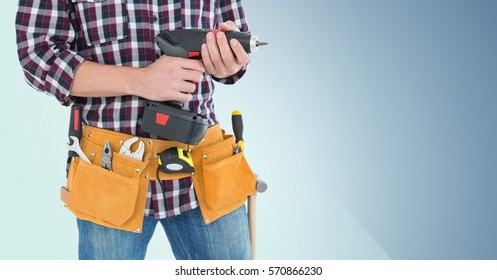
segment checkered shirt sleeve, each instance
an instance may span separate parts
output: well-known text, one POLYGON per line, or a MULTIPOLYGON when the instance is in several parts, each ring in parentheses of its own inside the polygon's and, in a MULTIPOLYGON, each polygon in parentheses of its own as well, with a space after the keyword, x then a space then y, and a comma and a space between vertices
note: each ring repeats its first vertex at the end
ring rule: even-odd
POLYGON ((64 1, 50 1, 20 0, 19 7, 16 19, 16 27, 18 54, 21 65, 24 71, 25 78, 29 85, 38 90, 53 96, 61 103, 66 105, 70 104, 69 95, 75 72, 84 59, 71 48, 76 35, 67 16, 69 7, 64 1))

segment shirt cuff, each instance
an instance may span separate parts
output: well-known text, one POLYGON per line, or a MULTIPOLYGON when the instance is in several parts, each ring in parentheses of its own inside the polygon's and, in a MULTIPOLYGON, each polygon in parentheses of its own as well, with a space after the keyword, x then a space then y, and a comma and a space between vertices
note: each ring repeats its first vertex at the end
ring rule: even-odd
POLYGON ((55 97, 62 105, 66 106, 70 106, 74 101, 74 97, 70 97, 70 92, 74 79, 75 73, 77 69, 82 63, 85 60, 82 56, 75 52, 70 50, 65 50, 59 54, 56 58, 49 71, 46 82, 47 86, 49 87, 47 91, 52 93, 55 97))
POLYGON ((248 63, 247 65, 242 67, 240 71, 233 75, 229 77, 225 78, 217 78, 213 76, 212 75, 212 79, 220 83, 230 85, 235 83, 243 77, 246 72, 248 68, 248 63))

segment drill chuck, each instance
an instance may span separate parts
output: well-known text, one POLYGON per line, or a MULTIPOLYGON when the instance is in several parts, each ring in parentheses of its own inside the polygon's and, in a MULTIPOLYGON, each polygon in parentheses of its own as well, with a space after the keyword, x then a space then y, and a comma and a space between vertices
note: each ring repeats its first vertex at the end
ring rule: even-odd
POLYGON ((263 42, 259 41, 257 37, 254 35, 251 36, 250 45, 250 53, 255 52, 259 46, 263 46, 268 44, 267 42, 263 42))
POLYGON ((259 46, 263 46, 268 44, 269 43, 259 41, 257 37, 256 36, 249 33, 244 32, 228 31, 229 32, 225 32, 228 42, 233 38, 238 40, 243 47, 246 52, 248 53, 252 53, 256 51, 259 46))

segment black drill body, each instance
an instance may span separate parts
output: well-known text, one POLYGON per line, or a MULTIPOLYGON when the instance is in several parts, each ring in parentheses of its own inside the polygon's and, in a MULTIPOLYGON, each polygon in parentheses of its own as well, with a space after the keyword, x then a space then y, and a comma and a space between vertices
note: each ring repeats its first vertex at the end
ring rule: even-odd
MULTIPOLYGON (((157 44, 165 55, 193 59, 201 59, 201 48, 202 44, 206 43, 206 39, 207 33, 212 32, 216 34, 224 31, 205 29, 189 29, 183 30, 162 31, 157 37, 157 44)), ((224 33, 229 43, 230 39, 237 39, 247 53, 253 53, 259 46, 266 45, 267 43, 258 41, 257 37, 247 32, 229 31, 225 31, 224 33)))

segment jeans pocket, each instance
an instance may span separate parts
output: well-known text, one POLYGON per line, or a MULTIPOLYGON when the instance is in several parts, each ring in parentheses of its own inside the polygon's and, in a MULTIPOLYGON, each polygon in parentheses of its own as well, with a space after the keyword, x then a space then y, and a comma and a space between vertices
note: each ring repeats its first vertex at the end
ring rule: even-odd
POLYGON ((81 22, 81 28, 88 46, 102 44, 106 42, 119 40, 125 38, 129 32, 129 22, 128 13, 126 5, 127 0, 70 0, 77 5, 75 5, 75 15, 81 22))

